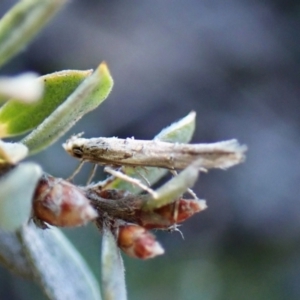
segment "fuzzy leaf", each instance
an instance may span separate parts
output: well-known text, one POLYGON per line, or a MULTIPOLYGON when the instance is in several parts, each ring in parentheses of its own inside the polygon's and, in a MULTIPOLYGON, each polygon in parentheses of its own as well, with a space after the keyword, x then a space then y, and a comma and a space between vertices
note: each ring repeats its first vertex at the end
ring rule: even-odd
POLYGON ((89 269, 85 262, 75 248, 57 228, 53 228, 45 230, 38 229, 31 224, 23 227, 20 234, 20 238, 22 242, 25 253, 35 275, 37 281, 41 286, 44 291, 51 300, 100 300, 101 296, 97 282, 94 276, 89 269))
POLYGON ((19 275, 28 278, 32 278, 33 274, 30 268, 29 262, 27 260, 21 244, 18 238, 16 233, 12 232, 8 232, 0 229, 0 261, 5 267, 19 275))
POLYGON ((103 232, 102 247, 102 257, 101 261, 102 269, 102 284, 103 294, 104 300, 125 300, 127 299, 125 278, 124 271, 123 261, 118 247, 115 239, 112 233, 108 228, 104 228, 103 232))
POLYGON ((192 187, 195 183, 198 177, 199 170, 202 164, 201 159, 194 162, 176 176, 174 177, 161 187, 159 189, 155 190, 156 196, 154 199, 153 196, 149 195, 149 200, 144 204, 143 209, 148 210, 159 208, 165 205, 174 201, 180 197, 186 192, 188 188, 192 187))
POLYGON ((48 118, 26 137, 22 141, 29 149, 31 155, 42 150, 53 143, 73 126, 81 117, 101 104, 108 96, 113 86, 113 80, 105 63, 102 63, 94 72, 94 73, 81 83, 75 91, 69 96, 67 100, 56 109, 48 118))
POLYGON ((166 142, 175 143, 187 143, 191 140, 195 130, 195 126, 196 112, 192 111, 186 116, 178 121, 174 123, 162 130, 159 134, 155 136, 154 140, 158 140, 166 142))
POLYGON ((38 102, 29 104, 27 103, 22 103, 16 99, 12 99, 0 108, 0 137, 5 137, 22 134, 37 127, 41 123, 62 103, 66 100, 69 95, 73 93, 83 80, 91 74, 91 70, 84 71, 72 70, 64 70, 66 71, 57 72, 43 76, 36 80, 44 84, 44 95, 38 102))
POLYGON ((42 174, 42 170, 37 164, 31 163, 24 163, 19 165, 1 178, 0 183, 0 228, 10 231, 13 231, 17 229, 29 219, 31 212, 33 194, 37 183, 42 174))
MULTIPOLYGON (((192 138, 195 128, 195 123, 196 113, 192 112, 185 117, 174 123, 162 130, 159 134, 155 136, 154 140, 158 140, 166 142, 177 143, 188 143, 192 138)), ((148 167, 137 167, 133 168, 129 167, 122 167, 122 172, 126 173, 128 176, 133 177, 140 178, 143 182, 143 178, 147 178, 147 181, 152 185, 165 175, 167 174, 168 170, 160 168, 148 167)), ((138 193, 140 190, 140 188, 120 179, 117 178, 105 186, 106 189, 116 189, 127 190, 134 193, 138 193)))
POLYGON ((24 0, 19 2, 0 20, 0 66, 2 65, 24 48, 28 43, 42 28, 51 18, 66 2, 66 0, 24 0))

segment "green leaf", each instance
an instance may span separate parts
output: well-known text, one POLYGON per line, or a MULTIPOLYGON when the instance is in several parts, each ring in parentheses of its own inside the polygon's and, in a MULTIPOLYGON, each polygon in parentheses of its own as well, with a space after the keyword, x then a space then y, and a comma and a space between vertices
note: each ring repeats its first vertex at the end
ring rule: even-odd
POLYGON ((127 298, 125 278, 123 261, 118 246, 117 246, 115 238, 112 233, 108 228, 103 228, 102 251, 101 261, 102 269, 102 282, 103 296, 104 300, 126 300, 127 298))
POLYGON ((98 284, 94 276, 81 256, 74 247, 61 232, 59 229, 55 228, 44 230, 38 229, 32 224, 22 227, 22 229, 19 236, 28 260, 35 275, 35 278, 49 298, 55 300, 61 299, 84 300, 100 300, 101 298, 98 284))
POLYGON ((143 208, 145 210, 150 210, 160 208, 160 207, 172 202, 182 196, 182 194, 186 192, 188 188, 192 187, 195 183, 198 177, 199 170, 202 164, 202 160, 200 159, 194 162, 176 176, 174 177, 157 190, 155 190, 156 197, 155 198, 151 195, 149 195, 149 200, 144 203, 143 208))
POLYGON ((33 154, 42 150, 53 143, 66 132, 85 114, 99 106, 108 96, 113 86, 113 80, 105 63, 102 63, 94 72, 94 73, 81 83, 75 91, 70 95, 66 101, 62 104, 41 124, 30 134, 24 138, 21 142, 25 144, 29 149, 30 154, 33 154))
POLYGON ((0 228, 10 231, 13 231, 17 229, 29 219, 31 212, 33 195, 38 181, 42 174, 42 170, 37 164, 31 163, 24 163, 19 165, 1 178, 0 183, 0 228))
POLYGON ((12 99, 2 106, 0 110, 0 137, 5 137, 22 134, 37 127, 41 123, 62 103, 66 100, 69 95, 73 93, 83 80, 91 74, 91 70, 84 71, 72 70, 64 70, 66 71, 57 72, 40 77, 37 80, 44 83, 44 95, 38 102, 27 104, 29 103, 22 103, 16 99, 12 99))
POLYGON ((155 136, 154 140, 158 140, 166 142, 175 143, 189 143, 191 140, 195 130, 195 125, 196 113, 197 112, 193 111, 186 116, 178 121, 174 123, 162 130, 159 134, 155 136))
POLYGON ((28 43, 42 28, 66 2, 66 0, 24 0, 18 2, 0 21, 0 66, 2 65, 24 48, 28 43))
MULTIPOLYGON (((174 123, 162 130, 159 134, 155 136, 154 140, 158 140, 166 142, 177 143, 188 143, 192 138, 195 128, 195 123, 196 113, 192 112, 185 117, 174 123)), ((153 184, 161 178, 167 174, 168 170, 160 168, 148 167, 122 167, 122 172, 126 173, 129 176, 138 178, 143 181, 145 177, 151 186, 153 184)), ((132 184, 118 178, 117 178, 105 186, 106 189, 116 189, 127 190, 133 193, 137 193, 141 190, 138 186, 133 186, 132 184)))

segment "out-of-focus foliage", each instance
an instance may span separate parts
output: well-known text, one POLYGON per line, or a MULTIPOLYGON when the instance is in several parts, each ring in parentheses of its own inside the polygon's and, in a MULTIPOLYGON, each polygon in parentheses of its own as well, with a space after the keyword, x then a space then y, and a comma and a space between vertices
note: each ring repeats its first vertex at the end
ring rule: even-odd
POLYGON ((44 82, 41 80, 37 80, 38 74, 31 72, 27 72, 16 76, 11 77, 7 76, 0 76, 0 101, 3 102, 7 101, 12 98, 16 98, 18 102, 25 103, 34 103, 38 101, 42 96, 44 92, 44 82))
POLYGON ((32 207, 32 200, 37 182, 42 174, 42 169, 37 164, 31 163, 24 163, 19 165, 2 178, 0 182, 1 195, 0 208, 0 227, 5 230, 12 231, 19 229, 24 224, 28 221, 32 207))
POLYGON ((101 271, 102 277, 103 295, 104 299, 116 299, 125 300, 127 299, 127 295, 125 279, 125 271, 122 258, 114 236, 108 228, 104 228, 103 234, 102 247, 101 271))
POLYGON ((113 81, 106 63, 101 63, 98 68, 77 87, 74 92, 70 94, 60 106, 32 132, 23 139, 22 138, 22 143, 28 147, 30 155, 36 153, 48 147, 64 134, 79 120, 86 114, 100 105, 107 97, 111 91, 113 86, 113 81))
POLYGON ((98 287, 98 283, 83 260, 81 256, 74 247, 57 228, 52 228, 46 232, 37 228, 32 224, 21 230, 21 241, 27 257, 33 267, 33 271, 36 280, 49 298, 50 299, 82 299, 101 300, 100 292, 98 287))
POLYGON ((23 0, 13 7, 2 19, 0 25, 0 65, 2 65, 26 46, 32 39, 64 4, 65 4, 66 0, 45 0, 41 1, 33 0, 23 0))
POLYGON ((0 108, 0 134, 1 138, 10 136, 23 134, 28 131, 33 129, 37 126, 57 108, 70 95, 85 78, 91 74, 91 71, 66 70, 46 75, 39 78, 38 80, 44 83, 45 89, 42 98, 37 102, 29 104, 23 103, 15 99, 11 99, 0 108))
MULTIPOLYGON (((56 141, 63 134, 75 124, 80 118, 103 102, 111 91, 113 82, 106 64, 102 63, 89 78, 90 72, 70 71, 65 71, 61 81, 62 73, 50 74, 39 79, 43 84, 31 84, 28 80, 28 75, 13 78, 1 77, 1 101, 7 101, 10 95, 20 95, 17 100, 8 101, 1 110, 1 137, 21 134, 29 130, 35 129, 19 143, 12 143, 0 141, 0 167, 1 173, 0 188, 1 192, 0 215, 0 259, 3 265, 18 274, 29 278, 39 283, 42 289, 49 299, 101 299, 98 283, 80 255, 74 247, 58 229, 53 229, 47 233, 37 228, 38 222, 34 215, 32 203, 36 193, 36 187, 44 172, 38 164, 29 162, 19 163, 30 153, 40 151, 56 141), (28 103, 42 97, 41 101, 34 104, 28 103), (35 218, 35 225, 29 224, 32 218, 35 218), (42 96, 44 84, 47 92, 42 96), (23 106, 19 100, 28 101, 23 106), (28 91, 23 92, 24 84, 28 91), (65 288, 67 281, 69 288, 65 288)), ((57 10, 64 4, 65 0, 24 0, 13 7, 0 21, 0 64, 6 62, 26 45, 36 34, 57 10)))

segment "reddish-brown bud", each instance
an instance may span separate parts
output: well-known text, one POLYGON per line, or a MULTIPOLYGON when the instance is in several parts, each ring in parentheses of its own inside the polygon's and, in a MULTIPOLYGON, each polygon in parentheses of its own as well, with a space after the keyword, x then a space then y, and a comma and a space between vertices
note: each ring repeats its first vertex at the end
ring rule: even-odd
POLYGON ((51 225, 65 227, 80 226, 96 218, 97 217, 97 213, 83 193, 79 188, 65 180, 52 177, 53 176, 44 175, 40 181, 36 189, 33 202, 33 213, 34 217, 51 225))
POLYGON ((128 255, 135 258, 144 259, 148 259, 164 253, 164 250, 160 244, 156 241, 155 236, 148 231, 142 227, 135 225, 123 225, 119 227, 118 239, 118 246, 128 255))
POLYGON ((185 199, 179 199, 179 200, 161 207, 157 209, 150 211, 141 211, 139 219, 138 224, 148 229, 160 228, 161 229, 166 229, 175 224, 180 223, 184 221, 193 215, 207 208, 205 200, 185 199))

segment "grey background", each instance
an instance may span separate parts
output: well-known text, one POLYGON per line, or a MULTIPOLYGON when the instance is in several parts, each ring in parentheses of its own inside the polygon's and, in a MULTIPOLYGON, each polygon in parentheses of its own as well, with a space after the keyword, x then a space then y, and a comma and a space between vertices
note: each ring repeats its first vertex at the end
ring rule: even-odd
MULTIPOLYGON (((300 299, 300 257, 299 253, 300 219, 300 171, 299 167, 300 131, 299 125, 300 5, 298 1, 231 1, 212 0, 160 1, 156 0, 120 1, 73 0, 38 37, 34 42, 2 70, 2 74, 15 74, 29 69, 44 74, 64 69, 94 69, 103 59, 108 63, 115 82, 111 95, 98 109, 84 118, 60 141, 35 157, 47 172, 64 178, 70 175, 76 165, 76 161, 63 152, 60 144, 72 134, 85 131, 85 136, 114 136, 150 139, 163 128, 193 110, 197 111, 197 128, 193 142, 208 142, 236 138, 249 146, 246 163, 226 171, 217 170, 201 176, 195 188, 199 197, 207 200, 208 210, 192 218, 181 227, 185 240, 176 233, 156 233, 166 250, 166 255, 150 261, 143 262, 125 258, 129 299, 300 299)), ((94 272, 99 275, 99 254, 100 236, 94 227, 65 231, 86 257, 94 272)), ((34 299, 45 299, 33 284, 17 279, 1 267, 0 299, 34 299)), ((87 165, 76 181, 84 185, 89 169, 87 165)), ((2 0, 0 4, 1 15, 14 1, 2 0)), ((104 178, 100 171, 97 179, 104 178)))

